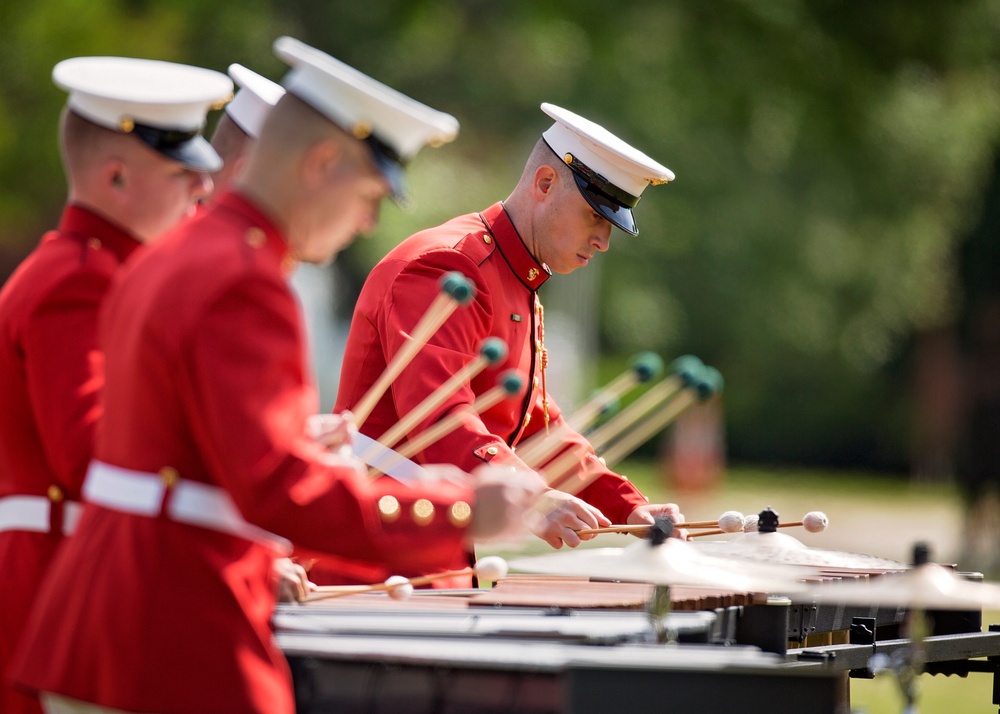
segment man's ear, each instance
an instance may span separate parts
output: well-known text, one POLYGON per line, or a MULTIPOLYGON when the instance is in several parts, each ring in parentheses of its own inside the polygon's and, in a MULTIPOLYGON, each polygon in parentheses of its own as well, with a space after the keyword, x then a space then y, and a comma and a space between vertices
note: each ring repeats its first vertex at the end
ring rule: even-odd
POLYGON ((232 169, 231 176, 237 178, 241 176, 246 165, 248 157, 247 152, 243 151, 236 158, 232 160, 232 169))
POLYGON ((302 164, 302 176, 304 187, 313 189, 321 187, 339 171, 339 165, 343 158, 343 149, 334 139, 324 139, 315 143, 304 152, 302 164))
POLYGON ((101 168, 100 175, 101 184, 113 195, 117 197, 122 196, 127 192, 129 178, 126 163, 120 159, 116 158, 106 160, 101 168))
POLYGON ((558 179, 558 176, 553 168, 546 165, 542 165, 537 168, 533 177, 532 192, 533 196, 536 201, 544 201, 546 197, 553 190, 558 179))

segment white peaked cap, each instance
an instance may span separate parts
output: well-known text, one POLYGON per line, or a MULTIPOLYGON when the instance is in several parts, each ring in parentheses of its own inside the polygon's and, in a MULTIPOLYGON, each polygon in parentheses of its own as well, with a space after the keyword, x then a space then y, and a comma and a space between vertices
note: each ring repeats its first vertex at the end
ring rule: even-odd
POLYGON ((227 103, 225 111, 242 130, 253 139, 257 138, 269 111, 285 93, 284 87, 237 63, 229 65, 228 74, 240 88, 231 102, 227 103))
POLYGON ((207 69, 157 60, 100 56, 73 58, 61 61, 54 67, 52 75, 55 84, 69 93, 68 105, 71 110, 93 123, 123 133, 132 133, 158 151, 197 170, 217 170, 206 166, 222 162, 199 133, 203 128, 208 110, 221 108, 232 96, 233 83, 225 74, 207 69))
POLYGON ((401 198, 402 184, 402 167, 426 145, 437 146, 451 141, 458 135, 459 123, 455 117, 431 108, 379 82, 323 52, 290 37, 278 37, 274 44, 274 53, 293 68, 281 82, 287 91, 307 103, 334 123, 360 140, 368 140, 379 166, 393 185, 394 194, 401 198))
POLYGON ((570 111, 548 103, 542 103, 540 109, 556 121, 542 136, 552 151, 573 170, 584 197, 594 205, 595 192, 619 206, 595 205, 611 222, 632 234, 637 234, 631 212, 645 188, 650 184, 658 185, 674 180, 675 176, 672 171, 623 141, 599 125, 570 111))

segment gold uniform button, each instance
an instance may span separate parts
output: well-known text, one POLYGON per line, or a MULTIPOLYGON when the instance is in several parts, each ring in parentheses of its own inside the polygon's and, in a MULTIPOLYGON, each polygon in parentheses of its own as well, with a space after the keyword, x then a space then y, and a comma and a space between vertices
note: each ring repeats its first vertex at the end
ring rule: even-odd
POLYGON ((537 389, 540 385, 540 381, 538 376, 534 376, 536 377, 533 377, 532 384, 533 388, 537 389))
POLYGON ((491 456, 493 456, 497 455, 499 451, 498 447, 494 446, 491 446, 486 449, 486 453, 491 456))
POLYGON ((411 515, 415 523, 422 526, 427 525, 434 519, 434 505, 428 499, 419 499, 413 505, 411 511, 411 515))
POLYGON ((62 501, 64 497, 63 490, 57 485, 53 484, 48 487, 47 492, 47 496, 50 501, 57 503, 62 501))
POLYGON ((530 423, 531 419, 531 415, 530 414, 526 414, 523 421, 523 427, 527 427, 530 423))
POLYGON ((90 237, 87 242, 88 247, 93 250, 97 250, 101 249, 102 245, 101 240, 95 237, 90 237))
POLYGON ((457 501, 449 507, 447 516, 450 523, 454 526, 459 528, 467 526, 471 520, 472 512, 471 506, 466 501, 457 501))
POLYGON ((378 510, 383 521, 387 523, 391 523, 397 520, 401 512, 401 508, 397 499, 393 496, 389 495, 385 495, 378 500, 378 510))
POLYGON ((539 271, 535 268, 531 268, 528 272, 527 277, 529 281, 534 281, 538 277, 539 271))
POLYGON ((179 474, 177 470, 170 466, 164 466, 159 470, 158 474, 161 480, 167 489, 169 489, 175 486, 179 478, 179 474))
POLYGON ((248 244, 255 249, 260 248, 266 243, 266 234, 263 229, 256 227, 250 227, 245 234, 245 239, 248 244))
POLYGON ((491 244, 492 240, 492 237, 488 234, 484 234, 483 237, 484 243, 489 244, 491 244))

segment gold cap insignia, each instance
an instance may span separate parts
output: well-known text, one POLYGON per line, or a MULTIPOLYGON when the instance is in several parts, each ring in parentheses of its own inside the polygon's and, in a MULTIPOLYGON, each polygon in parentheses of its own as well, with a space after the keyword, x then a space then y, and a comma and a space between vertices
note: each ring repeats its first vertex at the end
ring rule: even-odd
POLYGON ((354 124, 352 128, 352 134, 356 139, 361 140, 367 139, 372 133, 372 127, 370 123, 361 121, 354 124))

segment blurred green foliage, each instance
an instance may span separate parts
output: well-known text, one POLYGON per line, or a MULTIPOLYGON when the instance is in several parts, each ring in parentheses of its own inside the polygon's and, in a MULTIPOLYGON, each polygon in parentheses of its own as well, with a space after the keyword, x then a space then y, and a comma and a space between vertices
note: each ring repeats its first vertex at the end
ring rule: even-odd
POLYGON ((958 244, 975 218, 1000 135, 1000 3, 996 0, 882 0, 873 4, 825 0, 718 0, 714 2, 533 0, 333 0, 40 0, 30 3, 7 0, 0 8, 5 40, 0 49, 0 266, 8 271, 57 217, 64 190, 54 139, 56 118, 64 97, 48 80, 54 62, 79 54, 123 54, 185 61, 222 70, 235 60, 277 79, 283 70, 269 52, 274 36, 294 35, 462 120, 460 141, 417 158, 410 174, 418 207, 408 214, 388 206, 375 239, 358 243, 343 259, 362 273, 404 235, 460 212, 478 210, 508 194, 534 141, 549 123, 537 106, 545 100, 573 109, 612 129, 677 172, 676 183, 648 190, 636 213, 643 234, 636 240, 616 234, 611 252, 601 258, 600 346, 609 361, 622 361, 638 349, 696 353, 725 373, 729 447, 741 458, 896 467, 906 462, 908 403, 899 365, 909 335, 953 321, 963 296, 954 263, 958 244))

